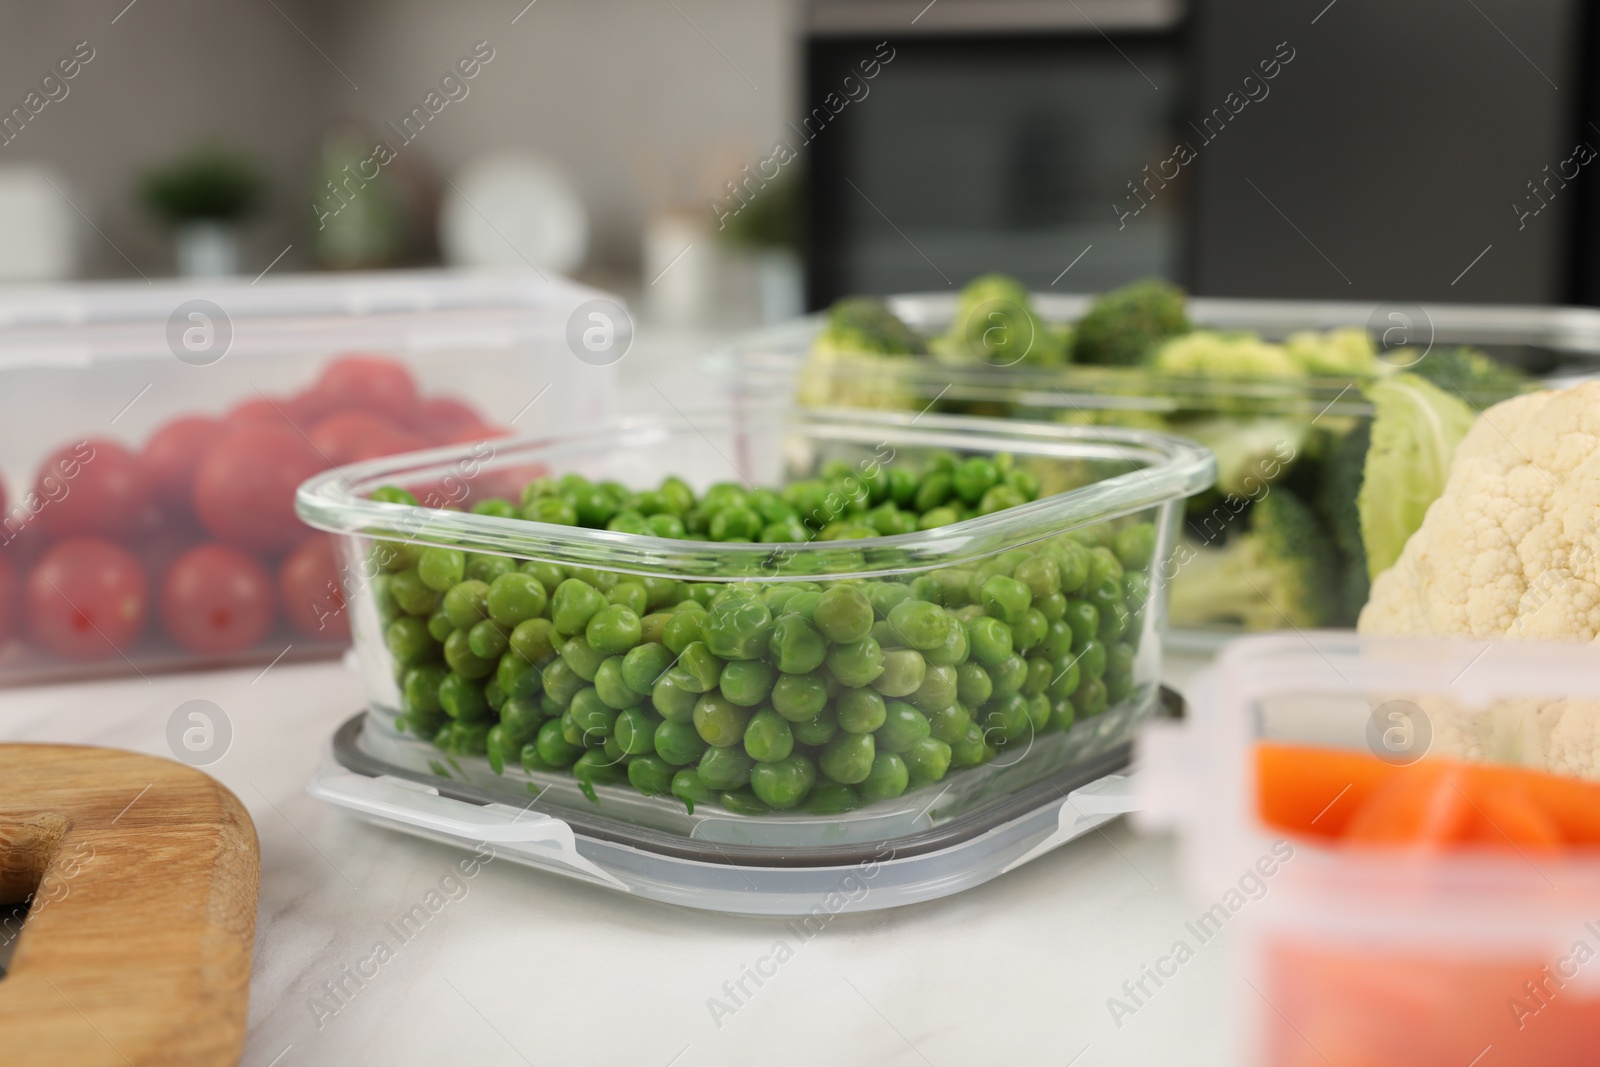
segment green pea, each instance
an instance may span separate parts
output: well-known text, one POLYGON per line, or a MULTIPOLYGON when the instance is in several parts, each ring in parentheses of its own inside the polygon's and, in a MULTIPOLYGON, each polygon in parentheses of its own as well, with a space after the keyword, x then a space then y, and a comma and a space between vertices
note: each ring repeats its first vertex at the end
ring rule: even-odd
POLYGON ((986 492, 999 481, 1000 473, 992 461, 982 457, 972 457, 958 464, 953 474, 952 483, 955 491, 963 501, 970 505, 976 505, 983 497, 986 492))
POLYGON ((721 509, 712 513, 708 525, 708 533, 712 541, 721 542, 754 540, 761 531, 764 524, 760 515, 749 507, 734 506, 721 509))
POLYGON ((993 575, 983 583, 981 594, 982 605, 993 616, 1008 624, 1016 624, 1030 607, 1032 594, 1028 586, 1018 580, 1000 575, 993 575))
POLYGON ((1027 667, 1027 676, 1020 690, 1023 694, 1030 697, 1044 693, 1056 674, 1056 670, 1051 660, 1044 656, 1036 656, 1025 660, 1027 667))
POLYGON ((920 653, 911 649, 897 649, 883 653, 883 670, 871 684, 879 693, 889 697, 906 697, 916 692, 923 682, 927 671, 926 662, 920 653))
POLYGON ((892 753, 880 752, 873 759, 869 774, 859 785, 859 792, 864 802, 869 803, 896 798, 905 791, 909 783, 909 774, 907 766, 900 756, 892 753))
POLYGON ((1156 540, 1154 526, 1148 522, 1126 527, 1119 531, 1114 542, 1114 551, 1120 563, 1128 570, 1142 570, 1148 568, 1154 556, 1156 540))
POLYGON ((622 582, 622 576, 616 572, 609 570, 590 568, 572 568, 570 576, 586 584, 599 591, 604 595, 608 595, 622 582))
POLYGON ((920 486, 920 478, 906 466, 889 466, 886 472, 886 498, 900 507, 907 507, 913 504, 917 491, 920 486))
POLYGON ((1052 659, 1053 674, 1046 691, 1053 700, 1062 701, 1071 697, 1080 684, 1081 672, 1077 659, 1069 656, 1052 659))
POLYGON ((667 674, 679 688, 698 693, 708 692, 717 686, 723 666, 723 661, 713 655, 704 642, 696 641, 686 646, 679 655, 675 666, 667 674))
POLYGON ((589 620, 584 631, 587 644, 598 653, 605 655, 622 655, 638 644, 642 634, 642 624, 639 616, 631 608, 618 604, 611 604, 595 613, 589 620))
POLYGON ((1069 596, 1081 588, 1088 579, 1090 558, 1089 550, 1079 542, 1071 539, 1057 542, 1057 553, 1061 576, 1061 591, 1069 596))
POLYGON ((1014 645, 1018 651, 1025 652, 1037 646, 1048 634, 1049 623, 1043 614, 1031 606, 1023 612, 1021 616, 1012 626, 1014 645))
POLYGON ((662 610, 647 614, 641 618, 641 644, 662 644, 666 627, 674 617, 674 613, 667 610, 662 610))
POLYGON ((919 650, 932 650, 944 645, 949 636, 949 629, 954 623, 950 615, 937 605, 921 600, 905 600, 894 607, 888 614, 888 622, 908 647, 919 650))
POLYGON ((1095 605, 1083 599, 1071 598, 1068 602, 1065 620, 1072 631, 1074 646, 1080 649, 1097 637, 1100 623, 1100 614, 1095 605))
POLYGON ((927 669, 921 685, 908 699, 913 706, 924 713, 932 712, 948 706, 959 698, 959 680, 956 668, 945 666, 932 666, 927 669))
POLYGON ((883 751, 903 754, 915 743, 931 734, 931 726, 928 719, 912 705, 901 701, 888 701, 886 708, 886 719, 875 733, 877 748, 883 751))
POLYGON ((702 783, 711 789, 720 791, 741 789, 748 784, 756 761, 740 747, 710 748, 700 759, 696 769, 702 783))
POLYGON ((409 665, 433 658, 439 645, 430 635, 426 620, 413 616, 399 618, 390 623, 385 631, 385 642, 391 654, 399 664, 409 665))
POLYGON ((906 766, 910 785, 917 786, 940 780, 947 774, 952 758, 952 748, 947 742, 931 737, 924 737, 914 742, 900 754, 906 766))
POLYGON ((497 661, 509 646, 508 633, 492 621, 484 620, 474 625, 468 632, 467 643, 472 654, 484 659, 492 659, 497 661))
POLYGON ((719 693, 705 693, 697 700, 693 713, 693 725, 699 736, 708 744, 715 747, 730 747, 740 743, 751 714, 748 710, 725 699, 719 693))
POLYGON ((1108 703, 1108 692, 1105 684, 1100 678, 1093 678, 1083 683, 1072 698, 1078 718, 1089 718, 1103 713, 1108 703))
POLYGON ((674 767, 656 756, 647 754, 635 754, 638 756, 627 764, 627 773, 628 779, 635 789, 646 796, 666 796, 671 792, 676 771, 674 767))
POLYGON ((875 622, 869 636, 879 644, 885 651, 904 648, 905 646, 899 635, 887 620, 880 620, 875 622))
POLYGON ((1098 640, 1090 640, 1080 650, 1078 660, 1083 678, 1098 680, 1105 674, 1108 658, 1107 647, 1098 640))
POLYGON ((801 722, 793 722, 791 727, 793 735, 798 742, 815 747, 823 745, 832 739, 839 731, 836 715, 833 708, 825 708, 812 718, 801 722))
POLYGON ((673 766, 682 766, 695 762, 708 746, 691 724, 666 720, 655 729, 654 746, 658 756, 673 766))
POLYGON ((861 802, 858 793, 852 787, 824 778, 819 778, 813 786, 802 806, 806 812, 819 815, 834 815, 843 814, 859 807, 861 802))
POLYGON ((924 531, 950 525, 961 521, 962 515, 952 507, 938 507, 923 513, 919 521, 919 529, 924 531))
POLYGON ((702 639, 709 650, 721 659, 744 660, 758 659, 766 650, 773 627, 771 613, 759 599, 753 596, 739 594, 720 596, 708 611, 702 627, 702 639))
POLYGON ((669 672, 657 681, 651 692, 651 703, 658 714, 668 721, 686 724, 692 722, 694 708, 699 698, 699 694, 683 688, 676 684, 669 672))
POLYGON ((612 726, 612 735, 623 753, 628 756, 639 756, 654 753, 654 732, 662 720, 642 707, 630 707, 619 712, 612 726))
POLYGON ((878 693, 865 689, 851 689, 841 695, 836 703, 837 720, 841 728, 849 733, 865 734, 873 732, 884 724, 887 712, 887 702, 878 693))
POLYGON ((1027 662, 1020 656, 1014 655, 989 669, 990 676, 994 684, 994 689, 996 697, 1003 697, 1020 691, 1029 676, 1027 662))
POLYGON ((551 619, 557 632, 567 636, 583 632, 589 621, 608 604, 603 593, 581 580, 574 578, 563 580, 557 587, 550 603, 551 619))
POLYGON ((877 642, 869 637, 856 642, 838 645, 831 649, 826 659, 827 666, 832 676, 845 685, 855 687, 868 685, 882 673, 884 654, 877 642))
POLYGON ((618 784, 626 778, 626 770, 618 765, 602 751, 592 750, 583 753, 571 767, 571 773, 578 781, 592 790, 593 786, 601 784, 618 784))
POLYGON ((444 658, 453 670, 467 678, 476 679, 485 678, 496 670, 498 665, 497 657, 480 657, 472 651, 468 631, 456 630, 444 643, 444 658))
POLYGON ((560 497, 547 496, 537 498, 523 507, 522 516, 525 520, 550 524, 568 526, 577 526, 579 522, 578 512, 572 503, 560 497))
POLYGON ((773 810, 771 805, 760 799, 750 788, 740 790, 720 792, 717 798, 718 802, 731 813, 743 815, 761 815, 773 810))
POLYGON ((687 591, 686 583, 673 579, 647 576, 633 581, 642 586, 646 594, 645 608, 654 611, 678 602, 683 599, 687 591))
POLYGON ((1049 658, 1058 659, 1070 655, 1073 645, 1073 636, 1071 628, 1064 619, 1048 623, 1045 636, 1039 647, 1049 658))
POLYGON ((427 617, 427 628, 430 635, 438 642, 442 643, 455 628, 445 611, 440 608, 427 617))
POLYGON ((516 572, 517 565, 515 561, 500 555, 484 553, 467 553, 464 571, 465 578, 491 584, 502 575, 516 572))
POLYGON ((421 550, 415 545, 399 542, 376 542, 373 547, 369 557, 382 572, 391 573, 399 572, 414 568, 421 550))
POLYGON ((543 587, 547 592, 557 587, 567 576, 565 569, 559 565, 542 561, 531 560, 522 563, 519 567, 519 571, 533 576, 538 579, 543 587))
POLYGON ((415 506, 419 503, 416 498, 410 491, 398 486, 387 485, 378 488, 369 495, 369 499, 379 502, 415 506))
POLYGON ((1043 692, 1026 697, 1029 716, 1036 732, 1044 732, 1049 728, 1052 716, 1052 701, 1043 692))
POLYGON ((627 652, 621 664, 622 679, 629 688, 641 696, 650 694, 665 673, 675 660, 674 655, 663 645, 655 643, 639 644, 627 652))
POLYGON ((835 782, 852 785, 864 781, 870 774, 877 749, 874 737, 871 733, 840 733, 825 746, 819 758, 819 765, 822 773, 835 782))
POLYGON ((556 655, 556 636, 553 625, 547 618, 533 618, 519 623, 511 632, 508 641, 510 652, 528 663, 538 665, 546 663, 556 655))
POLYGON ((455 722, 448 726, 448 740, 443 748, 453 754, 475 756, 487 755, 487 740, 492 724, 486 721, 473 723, 455 722))
POLYGON ((970 662, 961 665, 956 669, 957 685, 957 699, 970 707, 979 707, 988 701, 993 693, 993 682, 987 671, 978 663, 970 662))
POLYGON ((577 636, 568 639, 561 647, 560 654, 562 660, 580 677, 587 682, 593 681, 600 666, 606 656, 591 646, 583 636, 577 636))
POLYGON ((441 593, 422 582, 417 570, 409 569, 390 576, 387 586, 388 595, 400 609, 411 615, 424 616, 430 615, 439 607, 441 593))
POLYGON ((681 653, 690 643, 701 640, 702 626, 705 615, 704 611, 679 611, 674 614, 662 632, 662 641, 674 655, 681 653))
POLYGON ((988 515, 1027 503, 1028 498, 1011 485, 997 485, 987 491, 977 506, 978 514, 988 515))
POLYGON ((1125 605, 1129 613, 1136 617, 1142 613, 1149 600, 1151 589, 1149 573, 1143 571, 1129 571, 1123 577, 1123 594, 1125 605))
POLYGON ((1131 693, 1133 686, 1133 672, 1135 653, 1130 644, 1118 643, 1109 647, 1105 677, 1109 702, 1115 703, 1125 699, 1131 693))
POLYGON ((752 758, 762 763, 773 763, 787 758, 794 748, 794 739, 789 722, 770 709, 762 709, 751 716, 743 734, 744 751, 752 758))
POLYGON ((695 804, 709 804, 715 801, 717 794, 702 783, 694 769, 684 768, 677 770, 672 779, 671 790, 672 795, 683 801, 687 810, 692 814, 695 804))
POLYGON ((508 735, 503 724, 496 724, 490 728, 486 736, 486 755, 492 770, 497 774, 503 774, 506 762, 516 758, 521 749, 521 743, 512 741, 508 735))
POLYGON ((860 589, 852 585, 836 585, 821 593, 813 613, 813 621, 827 639, 835 644, 846 645, 861 641, 870 633, 874 619, 872 604, 860 589))
POLYGON ((949 499, 953 491, 953 484, 949 473, 942 471, 932 471, 924 476, 912 502, 913 509, 921 513, 925 513, 941 506, 949 499))
POLYGON ((644 614, 648 604, 648 592, 642 582, 630 579, 617 582, 606 594, 608 600, 611 605, 623 607, 631 611, 637 616, 644 614))
POLYGON ((772 690, 777 672, 771 665, 760 661, 733 661, 724 667, 719 682, 722 696, 733 703, 745 707, 754 707, 764 702, 772 690))
POLYGON ((489 711, 488 703, 484 696, 482 684, 456 673, 452 673, 440 682, 438 693, 439 704, 452 719, 468 722, 480 720, 486 717, 489 711))
POLYGON ((971 713, 959 702, 951 707, 928 715, 932 736, 955 745, 966 735, 969 726, 973 725, 971 713))
POLYGON ((752 770, 750 789, 760 801, 774 809, 783 810, 797 806, 806 797, 816 780, 816 768, 810 759, 801 754, 795 753, 780 761, 759 764, 752 770))
POLYGON ((545 692, 558 706, 565 707, 579 690, 585 687, 588 680, 583 678, 564 660, 557 660, 541 669, 541 679, 545 692))
POLYGON ((992 667, 1008 659, 1013 654, 1013 637, 1010 628, 1001 620, 987 616, 980 616, 967 624, 972 656, 986 667, 992 667))
POLYGON ((494 712, 499 713, 508 698, 506 694, 495 678, 489 677, 484 684, 484 691, 485 699, 489 706, 494 712))
POLYGON ((586 740, 595 736, 604 737, 611 733, 617 714, 617 710, 605 704, 594 687, 586 687, 575 694, 568 711, 575 727, 586 740))
POLYGON ((635 511, 628 509, 624 509, 613 515, 605 525, 608 531, 647 536, 652 535, 652 530, 644 516, 635 511))
POLYGON ((792 722, 803 722, 815 717, 827 703, 828 695, 825 683, 813 674, 785 674, 778 677, 771 690, 770 697, 774 709, 786 719, 792 722))
POLYGON ((768 643, 768 654, 781 672, 788 674, 807 674, 820 667, 826 657, 827 644, 823 636, 808 618, 797 613, 787 612, 776 618, 768 643))
POLYGON ((1036 732, 1029 710, 1028 699, 1019 693, 1012 693, 995 700, 985 709, 982 722, 987 743, 995 747, 1028 739, 1036 732))
POLYGON ((466 554, 460 550, 433 546, 422 548, 418 558, 417 573, 423 584, 441 593, 445 592, 465 578, 466 554))
POLYGON ((1076 709, 1070 699, 1058 699, 1051 702, 1051 713, 1049 729, 1053 730, 1070 731, 1076 719, 1076 709))
POLYGON ((688 532, 682 520, 678 516, 668 513, 663 513, 650 516, 646 519, 646 524, 651 534, 657 537, 669 539, 684 539, 688 536, 688 532))
POLYGON ((521 745, 532 738, 543 721, 543 717, 536 702, 527 698, 509 698, 500 709, 501 725, 505 727, 507 737, 520 749, 521 745))
POLYGON ((821 598, 821 591, 809 591, 795 596, 785 605, 785 614, 797 614, 814 622, 815 609, 821 598))
POLYGON ((970 642, 966 627, 951 615, 945 642, 939 647, 923 651, 924 657, 931 666, 943 666, 954 667, 966 662, 970 654, 970 642))
POLYGON ((623 674, 623 658, 619 656, 611 656, 602 661, 593 680, 595 688, 601 698, 608 706, 619 710, 639 704, 641 697, 625 680, 623 674))
POLYGON ((1060 566, 1052 556, 1041 553, 1019 563, 1014 572, 1014 578, 1028 586, 1034 601, 1060 592, 1060 566))
POLYGON ((1058 622, 1063 620, 1067 609, 1067 597, 1063 594, 1058 592, 1042 597, 1036 597, 1033 605, 1045 618, 1050 623, 1058 622))
POLYGON ((435 717, 443 711, 438 694, 439 687, 449 673, 447 668, 438 664, 426 664, 409 668, 402 679, 402 697, 407 715, 419 714, 425 718, 435 717))

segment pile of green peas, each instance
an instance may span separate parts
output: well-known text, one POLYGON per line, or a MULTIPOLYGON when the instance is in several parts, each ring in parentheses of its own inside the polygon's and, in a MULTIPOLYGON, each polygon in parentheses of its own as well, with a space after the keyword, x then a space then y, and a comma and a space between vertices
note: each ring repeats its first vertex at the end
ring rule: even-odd
MULTIPOLYGON (((569 771, 593 800, 595 785, 629 783, 641 793, 752 814, 780 809, 839 814, 993 760, 1003 750, 1101 713, 1130 695, 1156 537, 1151 524, 1125 521, 1079 530, 965 566, 877 580, 689 583, 389 541, 374 546, 381 573, 372 585, 402 693, 401 725, 451 755, 485 755, 494 770, 569 771)), ((627 497, 570 475, 529 484, 521 511, 506 501, 482 501, 477 512, 549 520, 559 503, 586 524, 628 529, 636 514, 659 536, 669 517, 690 537, 750 541, 755 515, 810 530, 796 515, 820 483, 825 498, 839 493, 825 481, 795 483, 781 494, 715 486, 699 499, 678 479, 627 497), (770 508, 774 501, 796 509, 795 517, 770 508)), ((912 506, 935 473, 945 473, 948 488, 927 493, 931 511, 1013 505, 1038 489, 1001 458, 960 490, 956 476, 966 463, 899 478, 892 467, 850 506, 822 522, 814 538, 879 535, 871 516, 914 515, 894 502, 894 484, 918 484, 912 506)), ((409 503, 406 491, 386 487, 373 498, 409 503)))

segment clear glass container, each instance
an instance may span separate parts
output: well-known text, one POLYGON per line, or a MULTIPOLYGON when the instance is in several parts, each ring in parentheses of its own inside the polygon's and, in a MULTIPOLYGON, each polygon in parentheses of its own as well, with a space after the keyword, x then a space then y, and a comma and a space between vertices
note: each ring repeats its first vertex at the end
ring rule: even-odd
POLYGON ((578 359, 568 342, 569 319, 597 292, 525 276, 398 272, 0 288, 0 685, 336 655, 349 644, 332 550, 294 519, 293 490, 312 472, 360 457, 406 451, 447 441, 590 424, 613 414, 615 368, 578 359))
MULTIPOLYGON (((1383 638, 1310 632, 1235 641, 1192 689, 1186 722, 1152 724, 1140 740, 1140 821, 1178 832, 1183 871, 1198 903, 1181 939, 1190 954, 1220 934, 1248 945, 1242 1016, 1255 1064, 1272 1067, 1341 1063, 1426 1067, 1498 1062, 1560 1067, 1591 1063, 1600 1025, 1600 981, 1593 959, 1600 947, 1594 901, 1600 897, 1600 849, 1594 833, 1574 833, 1570 815, 1593 821, 1596 804, 1556 812, 1561 841, 1529 842, 1528 800, 1599 792, 1600 657, 1590 645, 1383 638), (1453 773, 1448 767, 1488 763, 1502 773, 1444 779, 1430 818, 1389 838, 1373 837, 1372 799, 1405 774, 1453 773), (1442 832, 1459 815, 1466 830, 1442 832)), ((1165 977, 1188 958, 1177 945, 1153 966, 1165 977)), ((1125 991, 1116 998, 1126 1012, 1141 1008, 1125 991)))
MULTIPOLYGON (((705 840, 765 849, 826 850, 923 833, 1008 800, 1057 776, 1079 774, 1121 748, 1157 706, 1164 618, 1160 570, 1139 571, 1171 544, 1185 497, 1209 485, 1213 462, 1205 451, 1168 435, 964 418, 743 407, 731 411, 643 416, 584 432, 489 443, 487 450, 441 450, 356 465, 308 480, 299 490, 299 513, 309 524, 342 536, 346 567, 365 588, 352 596, 352 626, 368 693, 368 713, 352 745, 390 773, 537 810, 619 833, 648 829, 655 849, 705 840), (517 561, 529 572, 552 565, 594 587, 647 580, 667 598, 691 599, 694 587, 738 587, 739 595, 773 607, 744 617, 754 632, 792 614, 778 598, 853 582, 874 595, 874 626, 883 626, 893 603, 927 594, 935 575, 947 575, 939 617, 983 614, 968 594, 987 563, 991 577, 1065 541, 1088 550, 1135 526, 1148 532, 1147 552, 1117 580, 1141 593, 1134 607, 1083 638, 1101 647, 1073 672, 1079 692, 1060 691, 1047 722, 1037 701, 1011 734, 987 714, 999 695, 962 713, 981 743, 963 768, 957 745, 955 762, 882 797, 813 789, 797 807, 772 812, 750 802, 750 787, 732 786, 686 804, 683 795, 641 795, 622 774, 633 762, 615 759, 617 782, 519 759, 508 720, 493 709, 476 722, 502 730, 501 736, 450 749, 465 728, 440 714, 418 715, 407 672, 391 652, 391 629, 401 614, 383 590, 415 557, 395 554, 433 546, 517 561), (865 540, 764 544, 674 540, 373 500, 369 495, 384 485, 447 496, 462 507, 494 497, 514 499, 530 477, 577 473, 642 491, 678 474, 699 492, 719 481, 774 488, 840 461, 869 478, 875 465, 919 468, 937 453, 956 457, 1005 455, 1038 478, 1043 490, 1034 502, 929 530, 865 540), (430 742, 442 722, 445 750, 430 742)), ((869 693, 873 682, 854 681, 829 664, 780 676, 817 678, 829 685, 825 718, 851 693, 869 693)), ((919 685, 911 700, 935 731, 960 702, 919 685)), ((822 765, 814 781, 825 782, 827 740, 800 737, 790 754, 822 765)), ((926 676, 969 660, 967 649, 945 661, 927 651, 926 676)), ((663 708, 659 685, 630 697, 652 715, 663 708)), ((759 644, 732 657, 771 661, 775 644, 759 644)), ((601 752, 617 734, 598 730, 586 752, 601 752)), ((1042 642, 1010 655, 1010 659, 1047 655, 1042 642)), ((880 746, 890 744, 880 729, 857 726, 880 746)), ((543 679, 568 657, 544 658, 543 679)), ((559 721, 559 700, 536 730, 559 721)), ((955 735, 964 730, 954 717, 944 722, 955 735)), ((751 708, 752 721, 774 702, 751 708)), ((1047 680, 1040 667, 1029 687, 1047 680)))

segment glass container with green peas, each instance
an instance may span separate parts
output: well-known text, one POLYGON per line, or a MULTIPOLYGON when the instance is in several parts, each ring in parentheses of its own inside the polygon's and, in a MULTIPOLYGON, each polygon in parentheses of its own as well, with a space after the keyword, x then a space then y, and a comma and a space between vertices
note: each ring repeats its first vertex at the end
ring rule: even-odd
POLYGON ((405 725, 426 741, 440 737, 456 756, 485 748, 490 774, 573 775, 601 801, 631 789, 655 804, 769 812, 816 811, 867 808, 1011 754, 1043 765, 1060 755, 1044 743, 1150 696, 1153 659, 1139 653, 1157 588, 1158 524, 1119 519, 1083 536, 1060 535, 1064 522, 1008 541, 948 529, 980 515, 990 524, 1041 494, 1038 456, 881 450, 812 465, 811 476, 778 488, 731 480, 696 492, 696 482, 674 478, 625 486, 571 473, 539 479, 472 508, 501 527, 527 523, 526 549, 548 538, 548 558, 530 558, 462 536, 422 546, 385 575, 387 656, 403 668, 405 725), (811 566, 806 552, 853 553, 841 572, 811 566), (1035 736, 1032 749, 1017 756, 1023 737, 1035 736))

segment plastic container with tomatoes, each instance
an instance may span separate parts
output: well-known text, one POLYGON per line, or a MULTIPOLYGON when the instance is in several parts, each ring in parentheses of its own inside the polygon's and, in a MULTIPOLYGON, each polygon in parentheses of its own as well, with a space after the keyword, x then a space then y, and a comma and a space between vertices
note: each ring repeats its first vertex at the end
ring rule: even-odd
POLYGON ((508 430, 566 430, 605 419, 613 413, 617 368, 574 357, 566 338, 569 319, 604 294, 529 277, 407 273, 142 285, 88 284, 0 291, 0 684, 334 654, 348 643, 340 565, 326 542, 294 517, 294 492, 303 479, 334 466, 459 442, 490 442, 508 430))

